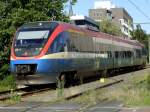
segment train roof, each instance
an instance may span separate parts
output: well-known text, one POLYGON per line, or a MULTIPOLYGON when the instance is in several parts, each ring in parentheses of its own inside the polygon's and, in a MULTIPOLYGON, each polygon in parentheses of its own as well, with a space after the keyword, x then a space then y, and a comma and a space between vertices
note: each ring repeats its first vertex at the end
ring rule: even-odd
POLYGON ((35 22, 31 22, 23 24, 19 29, 23 29, 34 28, 53 28, 51 27, 59 25, 59 23, 55 21, 39 21, 35 22))
POLYGON ((32 28, 38 28, 36 27, 41 28, 50 28, 55 27, 59 25, 63 25, 64 27, 68 29, 72 29, 78 31, 78 32, 82 32, 87 35, 92 35, 92 37, 98 37, 106 39, 110 39, 115 41, 124 42, 132 45, 144 47, 145 46, 138 41, 137 40, 125 39, 121 38, 123 37, 116 36, 101 32, 97 32, 93 31, 83 28, 79 27, 76 25, 68 23, 57 21, 40 21, 36 22, 32 22, 25 24, 19 28, 23 29, 32 28))
POLYGON ((69 26, 69 28, 76 30, 80 32, 82 32, 86 35, 92 35, 92 37, 96 37, 103 38, 109 40, 107 39, 111 40, 110 39, 114 41, 122 42, 137 46, 144 47, 144 45, 140 43, 140 42, 136 40, 132 40, 128 38, 124 39, 125 38, 121 37, 109 34, 102 32, 101 31, 97 32, 82 28, 83 27, 79 27, 73 24, 72 24, 61 22, 58 23, 64 25, 69 26))

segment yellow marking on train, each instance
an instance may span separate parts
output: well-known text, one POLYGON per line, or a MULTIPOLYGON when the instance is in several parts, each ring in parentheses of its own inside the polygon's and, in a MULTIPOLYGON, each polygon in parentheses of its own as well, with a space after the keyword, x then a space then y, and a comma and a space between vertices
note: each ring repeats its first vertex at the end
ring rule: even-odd
POLYGON ((100 83, 105 83, 105 78, 100 78, 100 83))

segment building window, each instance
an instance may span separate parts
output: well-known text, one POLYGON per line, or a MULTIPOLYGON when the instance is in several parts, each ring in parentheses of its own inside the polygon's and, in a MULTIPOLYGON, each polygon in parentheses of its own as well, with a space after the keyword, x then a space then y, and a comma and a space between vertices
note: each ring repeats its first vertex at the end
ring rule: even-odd
POLYGON ((124 23, 127 24, 128 24, 128 19, 124 18, 124 23))

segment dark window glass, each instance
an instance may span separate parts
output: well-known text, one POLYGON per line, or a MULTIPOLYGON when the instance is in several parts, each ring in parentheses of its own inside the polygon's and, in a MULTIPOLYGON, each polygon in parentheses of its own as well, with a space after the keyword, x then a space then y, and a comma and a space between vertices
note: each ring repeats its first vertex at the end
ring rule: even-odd
POLYGON ((48 53, 54 53, 61 52, 65 52, 67 49, 67 45, 68 39, 67 41, 68 37, 68 33, 67 32, 63 32, 59 34, 53 42, 50 48, 49 49, 48 53))
POLYGON ((117 50, 115 53, 115 58, 119 58, 119 52, 117 50))
POLYGON ((16 34, 15 42, 14 43, 14 47, 15 55, 19 57, 19 56, 24 57, 35 56, 39 54, 43 48, 48 39, 57 26, 59 24, 55 22, 36 22, 34 23, 29 23, 22 26, 21 26, 16 34))
POLYGON ((68 40, 68 51, 73 52, 79 52, 80 51, 79 40, 80 42, 79 38, 80 39, 77 34, 78 33, 70 32, 69 35, 70 38, 68 40))
POLYGON ((16 56, 34 56, 38 55, 44 46, 47 41, 50 34, 50 31, 48 30, 44 30, 40 31, 42 30, 38 31, 37 30, 35 31, 21 31, 17 33, 17 37, 15 41, 14 47, 16 56))
POLYGON ((141 50, 137 49, 136 50, 136 58, 141 58, 142 54, 141 55, 141 50))
POLYGON ((142 55, 146 55, 145 56, 147 55, 147 51, 146 48, 142 48, 142 55))
POLYGON ((112 54, 111 51, 108 51, 107 54, 108 54, 108 58, 112 58, 112 54))

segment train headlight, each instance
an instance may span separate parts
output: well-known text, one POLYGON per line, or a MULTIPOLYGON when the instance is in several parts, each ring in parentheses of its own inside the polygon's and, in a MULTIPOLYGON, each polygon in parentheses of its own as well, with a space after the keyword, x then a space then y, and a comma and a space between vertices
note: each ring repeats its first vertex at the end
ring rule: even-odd
POLYGON ((43 49, 41 48, 36 48, 36 51, 41 51, 43 49))
POLYGON ((21 51, 21 48, 15 48, 15 52, 17 52, 21 51))

